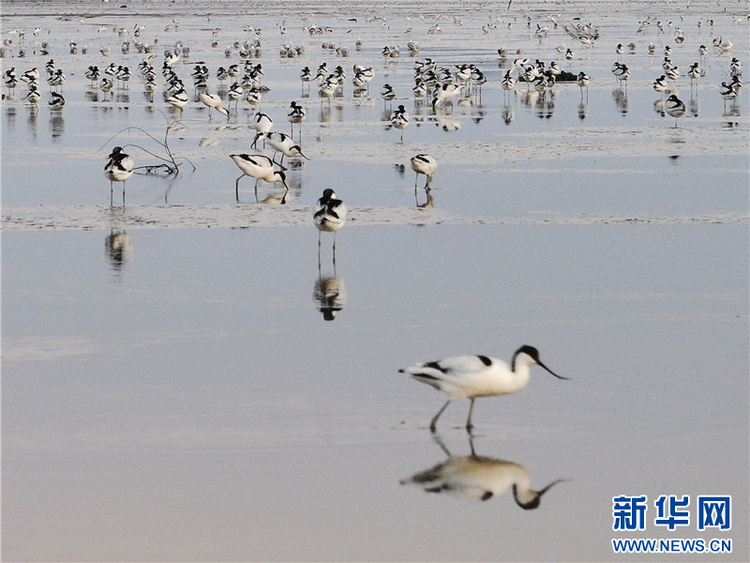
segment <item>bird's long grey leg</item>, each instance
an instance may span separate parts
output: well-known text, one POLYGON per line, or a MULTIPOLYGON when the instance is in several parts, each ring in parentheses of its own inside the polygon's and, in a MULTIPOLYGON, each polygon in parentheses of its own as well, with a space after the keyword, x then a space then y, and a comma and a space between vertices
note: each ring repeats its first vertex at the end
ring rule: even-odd
POLYGON ((431 421, 430 425, 430 429, 434 434, 436 431, 436 423, 438 419, 451 402, 449 399, 433 418, 431 421))
POLYGON ((466 429, 469 434, 471 434, 472 428, 473 430, 472 416, 474 406, 475 398, 471 398, 471 400, 470 407, 466 424, 466 429))

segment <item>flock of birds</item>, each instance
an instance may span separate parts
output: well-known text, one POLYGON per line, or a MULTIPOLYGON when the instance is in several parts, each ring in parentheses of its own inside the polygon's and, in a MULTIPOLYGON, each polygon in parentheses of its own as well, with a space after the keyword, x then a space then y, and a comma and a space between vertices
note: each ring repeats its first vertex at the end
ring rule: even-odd
MULTIPOLYGON (((482 355, 454 356, 443 360, 425 362, 399 371, 448 395, 448 400, 431 420, 430 429, 435 433, 438 420, 452 400, 470 399, 470 406, 465 426, 469 434, 473 428, 472 415, 476 398, 514 393, 524 388, 529 380, 529 367, 538 365, 559 379, 568 379, 553 372, 541 362, 536 348, 524 344, 513 354, 510 364, 482 355)), ((236 198, 239 202, 239 182, 246 176, 255 179, 256 200, 258 182, 281 183, 286 189, 279 202, 284 204, 288 188, 283 158, 306 158, 301 149, 301 126, 307 111, 297 102, 292 100, 287 117, 291 127, 291 135, 275 130, 271 116, 261 111, 253 112, 253 125, 256 130, 252 148, 262 141, 274 150, 274 155, 235 153, 229 155, 241 172, 235 183, 236 198), (294 139, 294 125, 300 127, 299 142, 294 139), (281 154, 281 160, 276 163, 275 154, 281 154)), ((253 60, 260 50, 260 43, 241 45, 243 62, 219 67, 214 74, 219 83, 231 82, 223 96, 209 91, 210 71, 204 64, 195 64, 191 75, 195 95, 192 99, 206 105, 211 120, 213 112, 229 120, 232 106, 243 100, 256 107, 268 89, 263 86, 263 65, 253 60)), ((442 66, 429 57, 414 62, 414 100, 429 100, 433 110, 451 105, 456 97, 479 96, 488 77, 474 64, 442 66)), ((554 86, 562 71, 557 63, 518 57, 503 74, 500 85, 508 93, 521 81, 543 95, 554 86)), ((345 225, 348 208, 332 189, 326 188, 312 209, 312 222, 318 230, 318 251, 323 232, 333 233, 333 248, 335 257, 336 232, 345 225)), ((164 82, 163 95, 166 103, 180 114, 190 102, 189 88, 174 68, 186 55, 185 47, 166 50, 160 72, 164 82)), ((315 81, 321 101, 341 95, 347 77, 342 65, 329 70, 327 63, 322 63, 314 74, 307 65, 299 72, 304 91, 315 81)), ((92 87, 108 94, 115 88, 127 89, 133 75, 126 65, 112 63, 101 71, 93 64, 84 72, 92 87)), ((104 170, 111 186, 109 204, 113 204, 115 182, 123 183, 122 198, 125 205, 125 185, 135 172, 135 160, 117 145, 108 156, 104 170)), ((27 84, 26 102, 36 109, 40 100, 40 73, 35 67, 18 76, 14 67, 4 71, 4 83, 9 92, 14 92, 20 80, 27 84)), ((51 58, 45 67, 50 93, 49 108, 60 112, 65 104, 62 92, 66 77, 51 58)), ((421 153, 411 157, 411 167, 415 174, 415 194, 420 174, 426 178, 423 188, 428 195, 438 163, 432 155, 421 153)), ((733 56, 728 69, 729 80, 722 82, 720 93, 724 101, 735 101, 742 86, 740 60, 733 56)), ((144 92, 153 95, 157 90, 156 54, 149 53, 137 67, 136 74, 142 79, 144 92)), ((654 81, 653 89, 663 95, 680 75, 680 68, 671 61, 671 48, 664 51, 663 74, 654 81)), ((600 30, 592 25, 564 26, 565 32, 585 47, 593 47, 600 39, 600 30)), ((352 84, 356 90, 368 92, 376 71, 371 67, 353 65, 352 84)), ((612 66, 612 74, 623 87, 630 78, 630 68, 618 59, 627 48, 619 43, 614 51, 618 58, 612 66)), ((390 114, 390 124, 402 134, 411 121, 405 105, 399 103, 390 114)), ((685 104, 673 91, 664 101, 664 112, 678 120, 685 112, 685 104)), ((705 75, 701 64, 708 51, 701 45, 698 60, 686 71, 692 82, 705 75)), ((584 96, 593 80, 586 72, 572 76, 584 96)), ((385 82, 379 92, 385 105, 398 98, 393 87, 385 82)), ((542 40, 558 22, 552 18, 547 26, 538 25, 534 35, 542 40)), ((718 36, 712 43, 724 54, 731 50, 732 44, 718 36)), ((574 59, 573 49, 561 45, 556 51, 567 60, 574 59)), ((391 47, 385 47, 382 56, 392 58, 400 55, 391 47)), ((281 57, 300 56, 302 52, 286 49, 281 57)), ((684 32, 675 33, 675 43, 684 42, 684 32)), ((508 58, 508 50, 498 49, 501 60, 508 58)), ((642 22, 637 33, 642 33, 648 24, 642 22)), ((413 55, 419 50, 413 43, 409 49, 413 55)), ((438 27, 430 33, 441 33, 438 27)))

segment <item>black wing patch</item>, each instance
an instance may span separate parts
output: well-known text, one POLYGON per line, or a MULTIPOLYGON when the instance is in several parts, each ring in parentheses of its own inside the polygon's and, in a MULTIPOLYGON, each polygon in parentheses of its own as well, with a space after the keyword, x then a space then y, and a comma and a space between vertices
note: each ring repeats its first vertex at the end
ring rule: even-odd
POLYGON ((479 358, 484 365, 489 367, 490 366, 492 365, 492 361, 489 357, 481 355, 476 356, 479 358))
POLYGON ((424 367, 427 367, 435 369, 443 373, 447 373, 448 370, 442 366, 438 362, 432 361, 434 362, 429 362, 424 364, 424 367))

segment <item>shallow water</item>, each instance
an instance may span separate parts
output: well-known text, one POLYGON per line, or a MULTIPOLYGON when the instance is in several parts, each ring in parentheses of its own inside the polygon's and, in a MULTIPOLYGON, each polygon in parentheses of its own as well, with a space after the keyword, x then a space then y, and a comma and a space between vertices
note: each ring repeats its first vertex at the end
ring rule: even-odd
MULTIPOLYGON (((601 23, 603 39, 584 58, 595 79, 584 119, 579 118, 581 95, 576 85, 557 85, 553 110, 525 104, 523 90, 504 100, 496 51, 500 44, 523 46, 526 56, 547 58, 566 37, 557 29, 541 43, 526 31, 520 6, 513 30, 482 37, 485 9, 463 10, 464 23, 441 20, 442 35, 425 34, 432 22, 394 4, 386 29, 361 17, 350 23, 349 6, 317 17, 334 24, 333 39, 352 44, 358 33, 367 47, 363 54, 338 59, 308 40, 304 57, 280 61, 272 32, 283 13, 272 5, 253 21, 266 30, 263 63, 271 91, 261 108, 288 126, 285 108, 300 92, 297 73, 303 65, 370 63, 377 68, 369 102, 346 95, 328 107, 311 94, 301 140, 310 160, 289 170, 291 195, 286 206, 258 205, 249 178, 240 182, 240 204, 233 200, 237 170, 227 154, 250 149, 250 110, 244 107, 225 124, 193 104, 170 146, 196 164, 173 181, 136 174, 127 184, 127 206, 110 208, 102 166, 114 134, 132 125, 163 135, 164 118, 144 101, 134 77, 128 103, 87 100, 84 67, 101 56, 66 55, 67 40, 103 44, 95 29, 101 22, 144 23, 159 30, 172 19, 145 3, 138 19, 107 5, 85 25, 33 14, 42 8, 18 2, 3 14, 3 30, 41 25, 57 38, 55 58, 69 72, 68 105, 58 117, 43 107, 34 118, 20 101, 2 102, 3 266, 3 559, 17 561, 491 560, 520 561, 685 560, 685 555, 617 555, 612 538, 730 538, 733 553, 707 557, 743 562, 748 556, 748 284, 747 95, 727 114, 716 90, 729 59, 712 52, 706 78, 693 93, 699 112, 680 119, 679 127, 655 112, 650 80, 662 57, 647 58, 644 47, 658 35, 634 36, 642 11, 634 4, 620 12, 570 4, 566 14, 601 23), (447 62, 480 61, 490 76, 479 107, 456 104, 447 116, 422 110, 423 122, 406 128, 403 144, 384 124, 379 88, 386 79, 410 92, 412 58, 383 63, 380 45, 401 39, 408 24, 418 31, 422 54, 447 62), (520 394, 477 400, 473 445, 463 430, 468 403, 453 403, 440 420, 438 440, 426 428, 444 397, 396 372, 414 362, 463 353, 489 354, 506 360, 524 342, 538 347, 545 364, 571 381, 560 381, 533 367, 531 382, 520 394), (695 522, 672 531, 652 523, 660 495, 719 495, 732 495, 732 530, 698 532, 695 522), (328 185, 351 205, 349 222, 337 235, 334 263, 331 236, 324 234, 320 251, 308 208, 328 185), (483 471, 487 479, 476 488, 427 492, 409 479, 442 463, 459 473, 483 471), (641 532, 612 531, 614 495, 649 495, 648 526, 641 532), (616 41, 638 41, 625 107, 609 71, 616 41), (415 193, 408 157, 423 150, 439 158, 429 209, 422 189, 415 193), (512 483, 525 484, 538 491, 555 482, 533 511, 514 502, 512 483), (321 303, 322 288, 339 295, 321 303)), ((214 68, 225 60, 207 47, 212 26, 222 27, 222 42, 243 33, 226 4, 207 22, 198 5, 179 7, 180 31, 170 33, 192 44, 191 60, 180 69, 187 76, 197 59, 214 68)), ((716 31, 734 37, 739 55, 747 52, 747 24, 716 13, 716 31)), ((684 67, 711 32, 696 32, 687 10, 684 67)), ((302 16, 286 14, 287 38, 301 39, 302 16)), ((146 144, 145 136, 130 131, 116 142, 146 144)), ((542 24, 549 10, 538 4, 529 14, 542 24)), ((18 69, 47 60, 29 55, 18 69)), ((683 75, 680 90, 690 100, 691 87, 683 75)), ((260 199, 280 191, 261 184, 260 199)), ((421 111, 404 95, 414 118, 421 111)), ((148 156, 131 147, 141 164, 148 156)))

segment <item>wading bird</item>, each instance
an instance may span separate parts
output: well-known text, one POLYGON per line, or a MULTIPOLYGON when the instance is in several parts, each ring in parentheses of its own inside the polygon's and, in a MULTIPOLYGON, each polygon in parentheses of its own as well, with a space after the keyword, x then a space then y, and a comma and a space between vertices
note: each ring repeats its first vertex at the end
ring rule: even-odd
POLYGON ((470 399, 471 403, 466 423, 466 430, 470 433, 473 427, 472 418, 474 402, 477 397, 502 395, 516 392, 524 388, 529 380, 529 367, 535 363, 559 379, 568 379, 554 373, 540 361, 538 350, 531 346, 523 345, 514 354, 510 366, 500 360, 480 355, 470 355, 450 357, 444 360, 423 363, 398 371, 449 395, 449 399, 433 418, 430 424, 430 430, 435 433, 437 420, 453 400, 470 399))
POLYGON ((106 177, 110 180, 111 186, 111 195, 110 204, 113 205, 113 186, 114 182, 122 182, 123 186, 123 206, 125 203, 125 189, 126 181, 133 175, 134 167, 134 161, 128 154, 124 153, 122 147, 116 145, 110 154, 104 168, 106 177))

